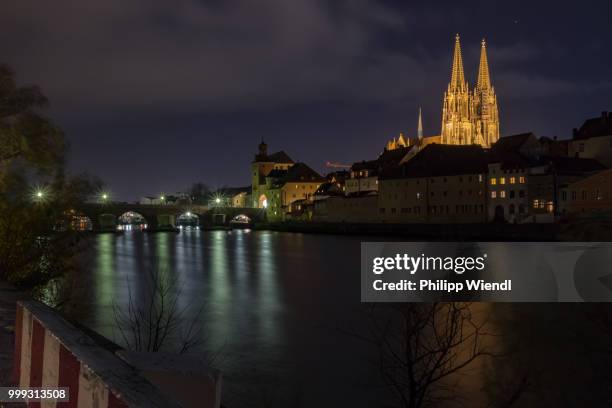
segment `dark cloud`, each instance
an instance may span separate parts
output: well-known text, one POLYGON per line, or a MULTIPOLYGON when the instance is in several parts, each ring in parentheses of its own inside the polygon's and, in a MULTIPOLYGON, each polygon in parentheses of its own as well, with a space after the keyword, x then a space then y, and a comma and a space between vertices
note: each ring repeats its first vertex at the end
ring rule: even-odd
POLYGON ((89 169, 106 179, 121 196, 133 198, 144 193, 180 188, 196 178, 219 184, 243 184, 248 178, 248 162, 258 138, 264 137, 318 168, 328 159, 348 162, 374 156, 388 138, 400 131, 414 133, 417 107, 423 106, 427 134, 438 133, 442 95, 448 80, 454 32, 461 32, 468 80, 473 83, 476 75, 480 38, 487 36, 493 80, 498 92, 504 132, 532 130, 542 133, 566 134, 585 117, 603 110, 610 84, 604 66, 610 63, 605 42, 603 12, 583 20, 588 11, 551 9, 552 2, 498 5, 478 2, 468 6, 463 2, 409 3, 404 1, 330 0, 231 0, 225 1, 163 0, 52 1, 16 0, 4 5, 0 18, 0 56, 17 70, 20 81, 40 84, 52 101, 52 113, 66 129, 73 145, 72 165, 76 170, 89 169), (150 163, 133 155, 135 151, 167 167, 162 175, 136 183, 150 163), (210 151, 226 149, 225 140, 232 140, 231 163, 210 151), (533 102, 542 113, 534 114, 533 102), (586 101, 576 108, 575 100, 586 101))
MULTIPOLYGON (((411 57, 372 52, 371 35, 379 27, 393 29, 401 27, 401 20, 389 10, 360 1, 346 3, 337 19, 320 2, 307 0, 234 1, 221 8, 192 0, 164 1, 139 1, 77 2, 61 0, 43 4, 24 1, 9 15, 4 15, 3 24, 15 37, 26 35, 31 47, 23 57, 13 55, 23 77, 41 79, 58 104, 67 104, 95 109, 112 105, 115 109, 154 108, 209 112, 259 108, 274 108, 296 103, 308 103, 322 99, 391 99, 397 96, 399 81, 392 84, 388 76, 397 77, 397 71, 418 71, 420 65, 411 57)), ((408 90, 411 84, 407 83, 399 87, 408 90)))

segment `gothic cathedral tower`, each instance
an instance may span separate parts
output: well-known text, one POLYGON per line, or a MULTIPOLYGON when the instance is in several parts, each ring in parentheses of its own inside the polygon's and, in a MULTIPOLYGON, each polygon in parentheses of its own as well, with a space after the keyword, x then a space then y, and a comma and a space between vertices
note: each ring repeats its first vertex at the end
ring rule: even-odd
POLYGON ((459 34, 456 37, 452 69, 451 80, 444 95, 441 136, 441 143, 446 144, 470 144, 474 143, 473 105, 471 99, 471 94, 464 73, 459 34))
POLYGON ((476 88, 474 90, 473 98, 475 117, 476 143, 483 145, 481 146, 489 147, 499 139, 500 134, 499 118, 496 94, 490 79, 487 55, 486 50, 486 41, 483 39, 481 43, 481 50, 478 76, 476 88))
POLYGON ((458 33, 456 37, 452 68, 451 80, 444 95, 441 136, 441 143, 463 145, 478 144, 484 147, 489 147, 499 139, 499 119, 496 95, 490 79, 485 40, 482 40, 480 62, 477 84, 473 92, 469 88, 464 73, 460 41, 458 33))

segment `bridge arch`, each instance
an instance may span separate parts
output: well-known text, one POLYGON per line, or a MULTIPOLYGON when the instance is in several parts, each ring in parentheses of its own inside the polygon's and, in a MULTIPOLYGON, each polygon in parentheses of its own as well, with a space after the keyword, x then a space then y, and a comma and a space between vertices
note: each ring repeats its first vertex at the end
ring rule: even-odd
POLYGON ((137 212, 129 210, 125 212, 118 217, 117 218, 117 225, 118 229, 123 230, 143 230, 148 229, 149 223, 145 217, 141 214, 137 212))
POLYGON ((251 217, 246 214, 238 214, 233 217, 230 222, 239 223, 251 223, 252 221, 251 217))
POLYGON ((181 213, 176 216, 176 226, 180 228, 199 228, 200 224, 200 215, 188 210, 181 213))

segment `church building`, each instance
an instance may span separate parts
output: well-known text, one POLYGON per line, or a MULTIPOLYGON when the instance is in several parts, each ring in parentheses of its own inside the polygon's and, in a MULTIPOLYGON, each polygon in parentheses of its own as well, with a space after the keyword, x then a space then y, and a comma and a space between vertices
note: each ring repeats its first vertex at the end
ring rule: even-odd
POLYGON ((476 144, 487 148, 494 144, 499 138, 500 132, 497 99, 490 77, 485 39, 481 43, 480 63, 476 86, 472 91, 465 78, 461 49, 460 38, 457 33, 452 65, 451 80, 444 95, 443 104, 441 135, 441 144, 464 145, 476 144))

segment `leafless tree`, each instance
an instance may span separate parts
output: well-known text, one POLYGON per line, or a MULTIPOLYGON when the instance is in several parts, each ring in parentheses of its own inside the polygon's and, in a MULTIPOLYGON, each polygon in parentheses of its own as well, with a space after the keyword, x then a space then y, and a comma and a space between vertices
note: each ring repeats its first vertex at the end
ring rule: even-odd
POLYGON ((172 349, 182 354, 199 347, 206 343, 206 339, 201 336, 201 328, 200 323, 203 310, 202 305, 196 308, 192 306, 180 307, 178 303, 181 297, 182 289, 171 276, 171 274, 149 270, 148 285, 141 299, 136 299, 133 293, 131 285, 128 280, 128 299, 127 310, 116 304, 113 305, 115 323, 121 338, 128 349, 135 351, 142 351, 155 352, 172 349))
POLYGON ((378 352, 378 363, 383 380, 393 391, 400 405, 407 408, 418 408, 432 406, 438 406, 444 402, 459 397, 451 383, 453 375, 468 367, 482 357, 494 355, 486 344, 485 337, 493 335, 484 331, 486 319, 475 319, 469 303, 409 303, 386 305, 368 305, 369 332, 359 337, 375 346, 378 352))

